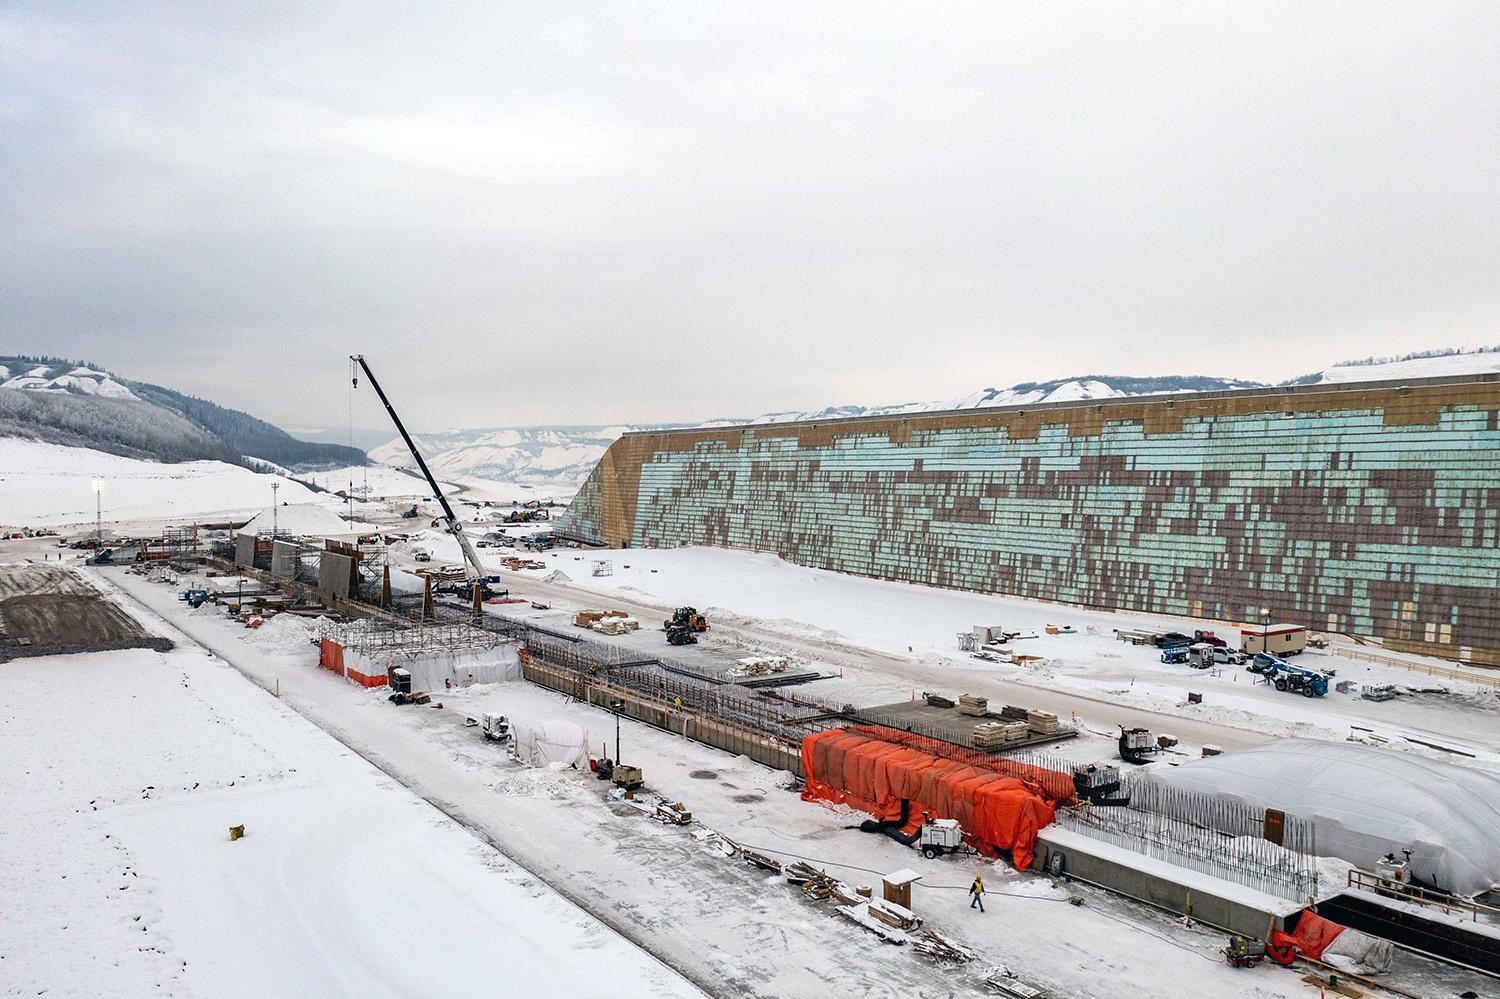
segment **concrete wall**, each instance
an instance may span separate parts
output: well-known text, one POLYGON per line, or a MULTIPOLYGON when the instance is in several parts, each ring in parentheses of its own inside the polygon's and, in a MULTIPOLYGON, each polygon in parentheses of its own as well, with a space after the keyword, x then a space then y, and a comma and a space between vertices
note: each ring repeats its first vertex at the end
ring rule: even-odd
POLYGON ((236 534, 235 541, 235 550, 234 561, 240 565, 254 567, 256 544, 256 538, 254 534, 236 534))
POLYGON ((1263 607, 1278 621, 1379 638, 1394 646, 1500 666, 1500 377, 1487 375, 1410 384, 1301 387, 865 419, 629 434, 612 445, 558 524, 560 533, 613 546, 664 547, 686 543, 768 551, 802 564, 862 575, 1116 609, 1230 621, 1258 621, 1263 607))
MULTIPOLYGON (((1191 871, 1183 870, 1184 880, 1193 880, 1194 888, 1136 868, 1114 859, 1093 855, 1071 843, 1061 847, 1050 842, 1045 829, 1039 834, 1033 870, 1046 871, 1053 852, 1060 852, 1064 859, 1063 873, 1085 882, 1122 894, 1178 914, 1191 914, 1196 920, 1259 940, 1267 939, 1270 928, 1285 929, 1287 912, 1299 908, 1288 903, 1256 905, 1237 898, 1237 886, 1226 883, 1221 894, 1204 887, 1205 879, 1191 871)), ((1112 854, 1116 852, 1107 848, 1100 853, 1112 854)))
POLYGON ((346 598, 358 595, 351 592, 354 562, 353 558, 324 551, 320 556, 319 565, 318 588, 337 597, 346 598))
POLYGON ((286 579, 291 579, 295 578, 299 560, 300 546, 293 542, 273 541, 270 572, 275 576, 286 579))

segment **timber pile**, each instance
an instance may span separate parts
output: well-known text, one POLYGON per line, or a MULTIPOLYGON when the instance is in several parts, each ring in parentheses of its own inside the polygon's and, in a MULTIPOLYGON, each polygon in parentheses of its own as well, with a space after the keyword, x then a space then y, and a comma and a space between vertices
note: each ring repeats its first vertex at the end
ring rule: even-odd
POLYGON ((1010 721, 1026 721, 1030 714, 1029 709, 1022 707, 1011 705, 1004 705, 1000 712, 1000 716, 1003 720, 1010 721))
POLYGON ((972 951, 930 930, 922 930, 913 946, 919 952, 936 959, 951 961, 957 963, 966 963, 977 957, 972 951))
POLYGON ((686 825, 692 821, 692 813, 680 802, 673 802, 659 801, 655 807, 654 814, 657 819, 665 823, 675 825, 686 825))
POLYGON ((512 571, 546 569, 546 563, 532 559, 525 559, 515 556, 505 556, 501 561, 504 566, 512 571))
POLYGON ((962 713, 973 716, 982 717, 988 713, 988 705, 987 698, 968 694, 963 694, 959 702, 959 709, 962 713))

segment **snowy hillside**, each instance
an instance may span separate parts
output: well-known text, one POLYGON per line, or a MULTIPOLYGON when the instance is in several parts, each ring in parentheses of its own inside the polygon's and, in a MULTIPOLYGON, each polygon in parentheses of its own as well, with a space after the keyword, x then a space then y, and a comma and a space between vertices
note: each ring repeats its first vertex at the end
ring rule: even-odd
POLYGON ((13 373, 12 366, 0 363, 0 388, 23 389, 136 400, 137 396, 107 373, 82 366, 74 366, 60 371, 57 366, 44 364, 27 366, 13 373))
POLYGON ((1346 362, 1316 373, 1294 380, 1291 384, 1331 384, 1423 378, 1450 375, 1468 375, 1500 372, 1500 346, 1461 352, 1430 352, 1393 358, 1377 358, 1346 362))
MULTIPOLYGON (((664 428, 613 426, 461 430, 419 435, 419 446, 436 475, 460 481, 486 480, 516 485, 539 498, 568 499, 582 483, 609 445, 627 430, 664 428)), ((960 398, 870 406, 844 405, 813 411, 780 411, 749 418, 720 418, 696 424, 675 424, 671 426, 715 427, 863 417, 1176 393, 1218 391, 1262 387, 1264 383, 1213 376, 1132 376, 1088 375, 981 389, 960 398)), ((1326 384, 1500 371, 1500 350, 1479 351, 1432 351, 1420 356, 1344 363, 1282 384, 1326 384)), ((398 468, 415 468, 403 442, 397 438, 369 452, 373 460, 398 468)))
POLYGON ((40 356, 0 356, 0 437, 10 436, 73 447, 90 448, 125 457, 177 462, 201 459, 292 468, 344 465, 365 460, 362 452, 340 445, 304 442, 253 416, 159 386, 121 378, 92 365, 40 356))
MULTIPOLYGON (((104 524, 122 520, 166 518, 204 518, 213 515, 252 514, 266 507, 273 499, 271 484, 276 477, 258 474, 240 466, 212 460, 167 464, 124 457, 87 449, 0 437, 0 527, 35 527, 93 523, 95 516, 94 482, 101 482, 104 524)), ((319 502, 338 511, 342 502, 325 494, 316 494, 296 482, 280 479, 279 499, 289 503, 319 502)))
MULTIPOLYGON (((485 480, 515 484, 539 499, 553 498, 564 501, 570 498, 611 443, 631 428, 624 426, 604 427, 573 427, 458 430, 418 435, 417 443, 434 474, 441 479, 463 482, 485 480)), ((370 451, 372 460, 395 468, 415 469, 415 464, 400 437, 370 451)))

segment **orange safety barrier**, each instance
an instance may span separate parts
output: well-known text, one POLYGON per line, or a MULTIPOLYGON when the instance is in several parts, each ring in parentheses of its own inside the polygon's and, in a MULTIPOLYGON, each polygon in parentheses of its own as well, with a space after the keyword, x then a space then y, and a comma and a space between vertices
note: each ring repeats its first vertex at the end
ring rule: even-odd
POLYGON ((1038 831, 1053 821, 1057 801, 1070 799, 1074 790, 1068 777, 1065 797, 1056 772, 1003 760, 948 759, 910 747, 894 737, 908 734, 889 729, 891 740, 868 733, 882 731, 876 726, 858 730, 832 729, 803 738, 801 753, 805 783, 804 800, 823 800, 852 805, 886 822, 902 818, 903 802, 907 802, 905 833, 915 832, 924 816, 957 819, 968 844, 989 857, 1008 851, 1018 870, 1030 867, 1038 831))
POLYGON ((344 675, 343 650, 342 646, 324 637, 320 642, 320 655, 319 666, 334 672, 340 676, 344 675))

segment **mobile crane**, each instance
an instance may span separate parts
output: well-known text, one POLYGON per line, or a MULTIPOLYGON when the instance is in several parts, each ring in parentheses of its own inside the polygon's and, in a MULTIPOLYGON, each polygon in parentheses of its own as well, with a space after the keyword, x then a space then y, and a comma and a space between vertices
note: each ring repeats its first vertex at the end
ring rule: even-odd
MULTIPOLYGON (((470 591, 476 585, 481 588, 482 595, 489 596, 488 584, 496 579, 487 573, 450 504, 397 413, 373 374, 363 355, 350 355, 351 363, 358 365, 381 401, 433 492, 442 509, 447 531, 458 541, 463 558, 465 579, 470 591)), ((358 389, 358 374, 351 374, 353 388, 358 389)))

